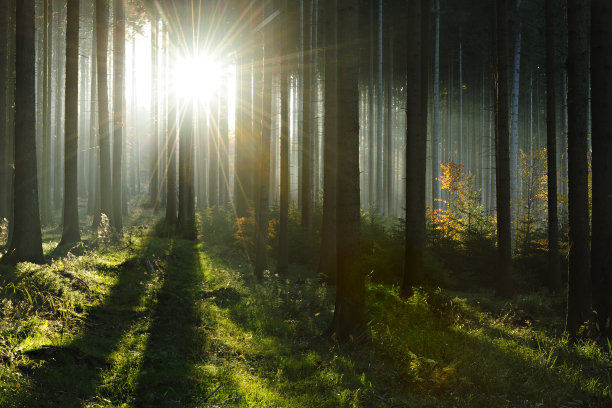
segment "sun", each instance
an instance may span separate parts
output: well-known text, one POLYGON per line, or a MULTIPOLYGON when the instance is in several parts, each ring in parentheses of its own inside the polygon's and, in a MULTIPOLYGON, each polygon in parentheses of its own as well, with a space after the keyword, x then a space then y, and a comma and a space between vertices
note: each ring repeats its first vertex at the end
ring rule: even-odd
POLYGON ((212 56, 203 54, 192 56, 188 56, 180 58, 175 62, 174 77, 174 85, 178 98, 190 100, 201 103, 209 101, 221 91, 223 81, 224 81, 222 64, 212 56))

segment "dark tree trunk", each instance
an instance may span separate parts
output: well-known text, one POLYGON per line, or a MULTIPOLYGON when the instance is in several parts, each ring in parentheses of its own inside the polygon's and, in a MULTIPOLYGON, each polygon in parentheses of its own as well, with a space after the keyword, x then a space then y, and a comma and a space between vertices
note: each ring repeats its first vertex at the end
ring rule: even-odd
POLYGON ((9 52, 9 8, 9 0, 0 0, 0 220, 5 219, 9 217, 9 197, 8 180, 9 168, 8 145, 8 102, 9 52))
POLYGON ((337 195, 337 170, 338 108, 338 27, 337 0, 328 0, 325 5, 325 36, 326 40, 325 55, 325 118, 324 141, 323 216, 321 240, 321 251, 318 274, 329 284, 336 284, 337 261, 335 245, 336 241, 337 195))
MULTIPOLYGON (((169 101, 167 135, 167 160, 168 164, 167 169, 167 189, 166 208, 165 221, 167 229, 173 229, 176 224, 177 220, 176 183, 176 158, 178 125, 177 120, 177 105, 176 94, 173 87, 169 87, 169 101)), ((176 60, 176 48, 177 38, 173 33, 170 42, 172 61, 176 60)))
MULTIPOLYGON (((51 38, 52 34, 51 25, 52 11, 51 4, 51 0, 44 0, 43 49, 43 131, 42 140, 43 144, 42 149, 42 173, 41 222, 45 225, 49 225, 52 219, 51 204, 51 185, 50 181, 51 167, 51 81, 52 74, 51 69, 51 38)), ((4 88, 0 83, 0 90, 4 88)), ((0 56, 2 52, 0 49, 0 56)))
POLYGON ((497 221, 498 237, 498 266, 496 294, 502 297, 509 297, 511 292, 511 283, 510 279, 512 267, 511 246, 510 180, 508 110, 508 33, 507 0, 496 0, 496 9, 497 39, 496 43, 495 94, 496 158, 497 221))
POLYGON ((289 215, 289 180, 290 176, 289 167, 289 129, 290 111, 289 107, 290 99, 290 61, 292 61, 292 43, 295 34, 293 29, 295 16, 293 2, 289 6, 290 0, 282 0, 281 5, 281 14, 282 22, 281 29, 277 34, 280 40, 281 54, 281 79, 280 77, 281 109, 280 160, 280 192, 279 237, 279 251, 277 271, 280 275, 286 274, 288 269, 288 247, 289 233, 288 229, 289 215))
POLYGON ((588 166, 587 158, 588 90, 588 40, 589 2, 585 0, 568 0, 567 6, 568 28, 568 50, 567 67, 568 99, 568 166, 569 248, 568 290, 566 332, 575 335, 583 323, 591 318, 591 284, 589 246, 588 166))
POLYGON ((592 199, 592 223, 593 227, 591 248, 593 295, 593 305, 596 312, 600 331, 609 337, 612 335, 612 196, 612 118, 610 114, 612 110, 612 4, 606 0, 591 0, 592 27, 591 32, 592 126, 592 199))
POLYGON ((63 221, 63 231, 59 246, 80 241, 78 209, 78 117, 79 95, 78 88, 79 36, 79 0, 68 0, 67 7, 66 52, 65 97, 65 126, 64 149, 64 198, 63 221))
MULTIPOLYGON (((113 210, 112 225, 116 231, 121 231, 123 226, 122 216, 123 212, 122 205, 122 155, 124 123, 124 73, 125 51, 125 11, 124 0, 114 0, 113 4, 114 10, 113 60, 113 68, 114 72, 113 77, 113 109, 114 113, 113 134, 113 144, 112 199, 113 210)), ((157 142, 156 136, 153 143, 157 142)))
POLYGON ((312 82, 312 0, 304 0, 303 28, 303 47, 302 52, 304 64, 303 69, 303 82, 302 97, 303 119, 301 162, 301 194, 302 198, 301 215, 301 224, 304 229, 310 230, 312 226, 312 123, 313 119, 311 110, 312 82))
POLYGON ((365 328, 365 275, 358 265, 357 259, 359 255, 360 233, 359 153, 359 107, 358 76, 360 47, 357 42, 360 22, 360 17, 368 18, 367 13, 361 13, 358 3, 350 0, 338 0, 338 15, 343 17, 339 18, 338 43, 343 45, 338 48, 338 167, 337 192, 337 285, 335 309, 331 330, 339 340, 345 341, 359 336, 365 328))
POLYGON ((97 88, 98 104, 98 126, 100 171, 99 175, 100 191, 100 211, 94 217, 94 225, 99 225, 101 214, 105 214, 109 221, 112 219, 112 201, 111 178, 111 151, 109 129, 109 115, 107 69, 108 41, 108 2, 103 0, 96 0, 96 30, 97 42, 96 46, 97 64, 97 78, 98 84, 97 88))
POLYGON ((557 155, 556 114, 555 79, 554 2, 553 0, 545 0, 546 24, 546 95, 547 117, 547 174, 548 196, 548 272, 546 281, 548 288, 551 292, 558 293, 561 287, 560 276, 559 240, 557 206, 557 155))
MULTIPOLYGON (((263 48, 263 63, 256 61, 258 67, 255 69, 261 69, 262 96, 261 101, 261 132, 255 136, 258 138, 257 147, 257 154, 255 224, 255 275, 261 279, 267 266, 268 224, 269 210, 270 148, 271 126, 271 111, 272 79, 271 71, 274 45, 272 35, 274 30, 265 25, 261 31, 261 44, 263 48)), ((268 7, 264 7, 265 17, 270 13, 268 7)), ((264 0, 264 4, 270 4, 264 0)))
POLYGON ((427 122, 427 37, 428 1, 417 0, 409 3, 408 14, 410 18, 407 40, 407 84, 406 119, 407 123, 406 136, 406 240, 404 268, 404 276, 401 289, 402 297, 411 296, 414 286, 422 283, 423 277, 423 254, 425 247, 425 182, 426 160, 427 122))
POLYGON ((40 263, 44 262, 40 222, 37 181, 37 171, 35 119, 36 112, 35 97, 35 0, 23 0, 16 3, 16 36, 15 131, 14 150, 15 154, 14 175, 14 202, 19 204, 14 205, 14 220, 12 230, 12 235, 7 252, 2 259, 2 263, 9 264, 14 264, 25 261, 40 263))

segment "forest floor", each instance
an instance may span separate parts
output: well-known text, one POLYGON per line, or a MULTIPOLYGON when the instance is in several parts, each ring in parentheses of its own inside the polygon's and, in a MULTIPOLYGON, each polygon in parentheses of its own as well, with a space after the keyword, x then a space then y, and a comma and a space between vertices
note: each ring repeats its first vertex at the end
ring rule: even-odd
MULTIPOLYGON (((130 227, 121 241, 105 245, 105 236, 86 236, 85 245, 55 250, 59 230, 45 231, 47 265, 20 264, 17 268, 0 267, 0 407, 608 407, 612 406, 612 346, 585 340, 572 344, 562 334, 563 299, 537 294, 517 296, 510 301, 495 300, 490 293, 460 293, 424 289, 408 300, 399 299, 396 288, 369 283, 367 295, 369 328, 364 337, 345 345, 323 336, 333 314, 334 290, 320 284, 310 269, 294 265, 286 278, 268 274, 261 283, 252 276, 249 265, 236 249, 226 245, 154 237, 150 228, 130 227)), ((133 225, 152 224, 150 215, 142 215, 133 225)))

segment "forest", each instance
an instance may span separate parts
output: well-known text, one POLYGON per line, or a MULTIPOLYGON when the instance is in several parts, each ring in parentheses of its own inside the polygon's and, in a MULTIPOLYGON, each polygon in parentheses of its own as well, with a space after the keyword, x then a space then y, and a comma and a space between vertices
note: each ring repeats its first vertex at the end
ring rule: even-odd
POLYGON ((601 0, 0 0, 0 407, 612 407, 612 1, 601 0))

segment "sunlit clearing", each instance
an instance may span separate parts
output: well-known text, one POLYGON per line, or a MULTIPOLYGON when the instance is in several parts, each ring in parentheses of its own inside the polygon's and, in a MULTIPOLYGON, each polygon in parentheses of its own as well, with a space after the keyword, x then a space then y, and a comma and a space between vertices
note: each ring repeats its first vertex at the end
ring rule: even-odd
POLYGON ((224 80, 221 64, 209 56, 201 56, 182 58, 176 61, 175 70, 175 89, 179 98, 190 99, 200 102, 205 102, 213 98, 221 89, 222 84, 224 80))

